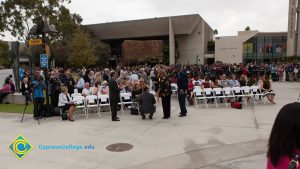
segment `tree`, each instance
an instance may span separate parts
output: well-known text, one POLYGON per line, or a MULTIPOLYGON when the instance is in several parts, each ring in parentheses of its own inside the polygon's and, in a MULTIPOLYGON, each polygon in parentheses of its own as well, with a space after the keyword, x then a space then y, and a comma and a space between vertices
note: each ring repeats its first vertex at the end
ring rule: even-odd
POLYGON ((69 56, 68 61, 72 64, 76 66, 82 67, 83 66, 88 66, 95 65, 97 60, 95 49, 92 43, 91 35, 87 32, 85 31, 81 28, 77 28, 74 34, 73 39, 72 37, 68 44, 68 52, 69 56))
POLYGON ((93 39, 92 41, 95 52, 95 54, 97 58, 97 64, 104 66, 107 66, 109 61, 109 58, 111 54, 111 50, 109 45, 97 39, 93 39))
POLYGON ((66 3, 70 3, 71 0, 23 0, 20 1, 12 0, 1 1, 0 12, 0 31, 9 31, 14 37, 18 37, 19 40, 28 40, 28 34, 32 26, 39 23, 43 20, 47 21, 55 26, 59 32, 59 36, 54 37, 56 38, 63 38, 66 34, 71 33, 76 29, 76 25, 79 25, 82 20, 80 16, 76 14, 71 14, 69 10, 63 5, 66 3))
POLYGON ((55 62, 56 65, 60 66, 64 66, 64 67, 68 65, 69 64, 68 57, 68 48, 67 41, 65 40, 57 40, 59 41, 55 41, 51 46, 51 57, 54 58, 55 62))
POLYGON ((245 31, 250 31, 251 30, 249 26, 248 25, 245 29, 245 31))
POLYGON ((10 58, 9 53, 10 55, 9 50, 9 46, 6 42, 0 41, 0 66, 9 67, 10 63, 10 58))

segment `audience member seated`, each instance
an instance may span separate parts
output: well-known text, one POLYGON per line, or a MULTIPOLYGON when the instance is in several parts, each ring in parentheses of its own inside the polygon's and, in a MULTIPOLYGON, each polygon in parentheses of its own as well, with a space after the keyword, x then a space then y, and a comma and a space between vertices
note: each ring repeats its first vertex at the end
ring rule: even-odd
POLYGON ((93 93, 93 92, 90 87, 90 85, 87 81, 85 84, 85 87, 82 91, 82 95, 85 96, 92 95, 93 93))
POLYGON ((217 78, 213 77, 211 79, 211 87, 214 88, 218 88, 219 86, 219 82, 217 78))
POLYGON ((132 82, 129 80, 128 79, 124 88, 125 93, 132 93, 132 82))
POLYGON ((69 120, 74 122, 73 115, 75 111, 75 105, 71 98, 69 93, 68 92, 68 88, 64 86, 63 86, 61 90, 62 91, 59 96, 59 101, 58 105, 60 109, 61 108, 64 111, 68 111, 67 115, 69 120))
POLYGON ((277 104, 274 101, 275 93, 272 89, 271 81, 267 75, 263 76, 263 77, 260 83, 260 87, 263 94, 264 92, 264 96, 266 96, 270 103, 275 104, 277 104))
POLYGON ((228 81, 230 82, 229 83, 230 87, 239 87, 240 85, 236 77, 236 75, 232 75, 232 79, 228 81))
POLYGON ((195 75, 194 79, 193 80, 193 85, 196 86, 201 86, 202 85, 202 81, 199 79, 199 75, 195 75))
POLYGON ((224 74, 220 77, 220 81, 218 82, 220 82, 219 86, 223 88, 226 87, 230 87, 229 81, 227 79, 225 74, 224 74))
POLYGON ((202 88, 211 88, 212 86, 210 81, 208 77, 206 77, 204 82, 202 84, 202 88))
POLYGON ((0 91, 0 104, 3 103, 3 99, 9 94, 13 92, 11 90, 11 86, 8 82, 7 84, 4 84, 0 91))
POLYGON ((242 87, 243 86, 247 86, 247 82, 245 76, 246 75, 241 75, 239 81, 240 86, 242 87))
POLYGON ((143 92, 139 85, 137 81, 135 81, 133 85, 132 93, 132 97, 134 100, 140 96, 143 92))
POLYGON ((107 81, 103 81, 102 84, 101 89, 99 89, 101 94, 108 95, 109 93, 109 89, 108 82, 107 81))
POLYGON ((31 103, 32 99, 31 101, 31 95, 30 95, 32 92, 32 88, 28 81, 28 78, 26 77, 24 78, 23 78, 21 86, 21 90, 20 91, 25 97, 26 98, 25 103, 28 104, 29 100, 31 103))

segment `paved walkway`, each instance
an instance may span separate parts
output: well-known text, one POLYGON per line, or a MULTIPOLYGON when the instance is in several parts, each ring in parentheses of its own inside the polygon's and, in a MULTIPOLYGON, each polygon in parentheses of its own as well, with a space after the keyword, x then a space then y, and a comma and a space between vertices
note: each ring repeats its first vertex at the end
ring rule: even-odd
POLYGON ((49 118, 42 120, 40 125, 29 115, 25 116, 24 123, 20 124, 20 114, 14 114, 0 113, 0 169, 29 169, 33 168, 39 169, 156 169, 252 169, 265 168, 266 162, 265 156, 267 141, 274 119, 280 108, 287 103, 297 101, 300 91, 300 83, 273 83, 273 87, 276 92, 276 105, 262 104, 254 106, 250 105, 241 110, 226 108, 216 108, 211 104, 209 108, 201 107, 188 107, 188 116, 184 118, 178 118, 179 109, 177 101, 172 100, 172 117, 168 120, 161 119, 163 113, 159 102, 158 111, 155 115, 153 120, 141 120, 139 116, 132 116, 127 112, 125 116, 119 115, 121 122, 110 121, 108 112, 101 117, 92 114, 88 119, 80 118, 73 123, 61 121, 58 117, 49 118), (24 135, 34 147, 31 151, 21 162, 6 148, 18 134, 24 135), (58 150, 39 150, 39 145, 62 145, 95 145, 95 150, 68 151, 58 150), (105 147, 114 143, 128 143, 134 145, 132 150, 124 152, 108 152, 105 147))

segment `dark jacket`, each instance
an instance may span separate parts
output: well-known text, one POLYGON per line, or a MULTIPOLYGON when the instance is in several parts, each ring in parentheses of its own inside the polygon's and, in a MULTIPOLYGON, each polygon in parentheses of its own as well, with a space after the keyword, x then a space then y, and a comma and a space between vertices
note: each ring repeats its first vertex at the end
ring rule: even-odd
POLYGON ((118 85, 116 81, 112 78, 111 78, 108 83, 109 87, 109 97, 110 101, 118 101, 120 97, 120 88, 119 90, 118 85))
POLYGON ((22 83, 21 86, 20 92, 24 95, 25 94, 32 93, 32 89, 29 83, 26 88, 24 83, 22 83))
POLYGON ((155 113, 156 109, 155 105, 154 105, 156 102, 154 95, 148 92, 144 92, 138 99, 139 103, 139 110, 141 113, 142 114, 146 114, 155 113))
POLYGON ((185 71, 180 71, 182 72, 178 73, 177 78, 177 83, 178 91, 183 91, 181 90, 185 91, 188 90, 188 79, 187 75, 185 71))

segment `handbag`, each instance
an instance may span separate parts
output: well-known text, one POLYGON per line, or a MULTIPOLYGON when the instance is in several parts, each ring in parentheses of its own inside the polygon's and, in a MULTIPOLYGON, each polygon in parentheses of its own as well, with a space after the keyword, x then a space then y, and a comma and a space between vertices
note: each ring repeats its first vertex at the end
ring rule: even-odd
POLYGON ((242 109, 242 104, 239 102, 235 101, 231 103, 231 107, 237 109, 242 109))
POLYGON ((62 110, 61 109, 62 113, 61 111, 61 116, 63 121, 66 120, 68 120, 67 112, 62 110))
POLYGON ((139 115, 138 109, 136 108, 131 108, 130 110, 130 114, 133 115, 139 115))

